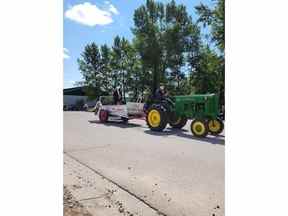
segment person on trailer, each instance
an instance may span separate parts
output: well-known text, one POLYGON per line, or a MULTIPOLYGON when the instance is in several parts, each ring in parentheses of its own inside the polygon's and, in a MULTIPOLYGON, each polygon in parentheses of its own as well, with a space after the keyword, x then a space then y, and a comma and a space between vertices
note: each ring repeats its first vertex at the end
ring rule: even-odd
POLYGON ((122 94, 120 88, 121 87, 116 87, 115 89, 114 87, 113 96, 113 101, 115 105, 120 105, 122 101, 122 94))

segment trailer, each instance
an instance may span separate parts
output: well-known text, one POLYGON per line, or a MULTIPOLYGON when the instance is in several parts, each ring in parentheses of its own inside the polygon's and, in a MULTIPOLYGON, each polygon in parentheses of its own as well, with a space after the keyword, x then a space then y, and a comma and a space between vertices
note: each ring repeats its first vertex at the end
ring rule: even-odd
POLYGON ((128 102, 125 104, 119 104, 117 105, 112 103, 112 97, 110 96, 101 96, 96 104, 95 109, 95 115, 98 115, 100 122, 104 123, 108 121, 113 118, 114 119, 122 120, 123 122, 127 123, 129 119, 141 118, 145 119, 144 104, 145 103, 141 103, 141 99, 139 99, 135 102, 128 102))

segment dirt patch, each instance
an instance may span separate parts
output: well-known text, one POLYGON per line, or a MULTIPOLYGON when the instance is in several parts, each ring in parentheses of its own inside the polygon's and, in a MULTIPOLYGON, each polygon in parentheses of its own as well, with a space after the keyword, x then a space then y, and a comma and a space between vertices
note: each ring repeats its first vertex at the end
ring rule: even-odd
POLYGON ((75 200, 75 199, 72 195, 70 191, 64 186, 63 191, 63 208, 64 216, 92 216, 79 202, 75 200))

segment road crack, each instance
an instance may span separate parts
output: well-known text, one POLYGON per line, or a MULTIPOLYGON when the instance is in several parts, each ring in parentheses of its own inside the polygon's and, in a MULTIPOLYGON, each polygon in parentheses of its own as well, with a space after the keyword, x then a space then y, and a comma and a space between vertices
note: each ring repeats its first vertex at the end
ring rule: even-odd
POLYGON ((145 205, 151 209, 158 213, 158 215, 165 216, 169 216, 163 212, 152 205, 140 197, 136 194, 131 191, 123 186, 119 184, 113 180, 105 176, 101 173, 83 162, 78 159, 67 152, 64 151, 64 155, 65 154, 72 159, 89 169, 95 173, 100 176, 104 179, 105 179, 111 183, 115 185, 132 196, 145 205))

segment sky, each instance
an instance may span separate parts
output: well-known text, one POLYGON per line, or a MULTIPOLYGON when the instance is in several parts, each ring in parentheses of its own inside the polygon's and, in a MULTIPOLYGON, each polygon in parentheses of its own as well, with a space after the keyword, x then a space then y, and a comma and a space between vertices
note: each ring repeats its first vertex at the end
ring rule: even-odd
MULTIPOLYGON (((132 41, 133 35, 130 28, 133 26, 133 11, 146 2, 146 0, 64 0, 63 15, 64 23, 64 46, 63 50, 64 72, 64 88, 69 88, 74 86, 77 81, 81 81, 82 77, 80 72, 78 69, 77 58, 79 58, 85 46, 89 43, 94 42, 98 45, 106 44, 110 46, 112 45, 114 37, 118 35, 122 36, 132 41)), ((186 6, 188 12, 192 17, 195 21, 197 18, 194 7, 201 2, 208 5, 212 5, 212 0, 176 0, 176 3, 180 3, 186 6)), ((170 2, 170 0, 157 0, 160 2, 170 2)))

